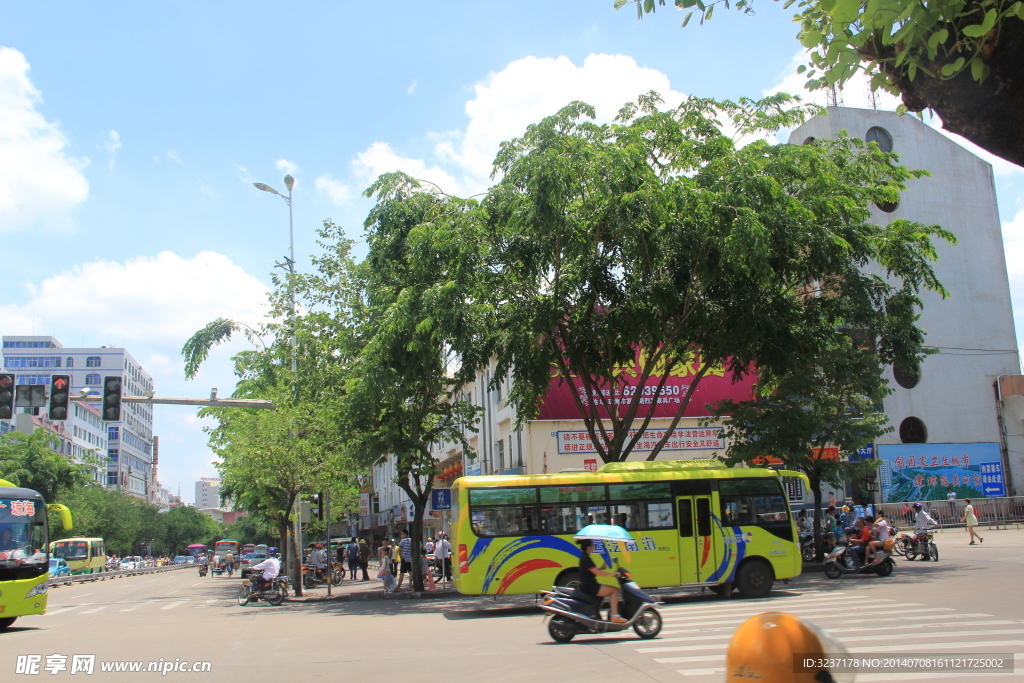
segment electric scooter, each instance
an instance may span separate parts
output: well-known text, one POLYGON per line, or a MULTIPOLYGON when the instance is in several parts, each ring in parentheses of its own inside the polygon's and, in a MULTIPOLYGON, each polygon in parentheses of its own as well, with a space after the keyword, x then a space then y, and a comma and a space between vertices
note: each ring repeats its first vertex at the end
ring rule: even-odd
POLYGON ((824 572, 828 578, 837 579, 846 574, 861 574, 874 573, 884 577, 889 576, 895 567, 891 551, 877 550, 873 561, 862 565, 857 565, 853 555, 848 552, 849 547, 846 542, 835 547, 825 559, 824 572))
POLYGON ((620 615, 627 620, 621 624, 602 619, 601 612, 603 598, 591 596, 576 589, 555 586, 552 591, 541 591, 543 598, 540 608, 550 616, 548 631, 554 641, 565 644, 579 634, 594 634, 616 632, 632 627, 640 638, 647 639, 656 637, 662 628, 662 619, 655 605, 664 604, 643 592, 627 570, 619 568, 615 573, 621 587, 619 606, 620 615))

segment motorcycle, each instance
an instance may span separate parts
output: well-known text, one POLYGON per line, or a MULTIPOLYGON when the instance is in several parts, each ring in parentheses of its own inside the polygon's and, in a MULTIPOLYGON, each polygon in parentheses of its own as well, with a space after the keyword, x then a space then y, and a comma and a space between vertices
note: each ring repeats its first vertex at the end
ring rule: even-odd
MULTIPOLYGON (((813 562, 816 556, 815 545, 813 541, 813 536, 809 533, 801 533, 800 536, 802 558, 806 562, 813 562)), ((823 552, 827 555, 834 549, 835 545, 832 540, 832 535, 823 531, 821 535, 823 552)))
POLYGON ((915 535, 911 537, 911 541, 905 553, 906 560, 914 560, 919 554, 922 560, 926 561, 930 559, 934 561, 939 561, 939 555, 937 547, 934 540, 934 526, 919 532, 915 531, 915 535))
POLYGON ((824 566, 824 573, 828 578, 837 579, 846 574, 860 574, 875 573, 882 577, 889 576, 895 567, 891 551, 878 550, 873 561, 862 565, 857 565, 853 556, 848 552, 849 544, 844 543, 836 546, 828 555, 824 566))
POLYGON ((208 566, 206 565, 200 565, 198 569, 199 577, 203 577, 207 576, 208 572, 208 566))
POLYGON ((232 576, 235 570, 235 566, 234 563, 228 563, 221 561, 212 569, 213 575, 221 575, 226 572, 229 577, 232 576))
POLYGON ((627 620, 620 624, 602 619, 601 608, 604 599, 591 596, 578 590, 556 586, 550 591, 540 591, 544 597, 540 607, 547 613, 549 634, 556 642, 567 643, 579 634, 596 634, 622 631, 631 627, 641 639, 655 638, 662 629, 662 619, 655 605, 664 604, 643 592, 627 570, 621 568, 614 572, 621 586, 620 601, 620 615, 627 620))
POLYGON ((288 591, 289 581, 287 575, 279 575, 272 580, 270 585, 261 591, 253 591, 252 579, 244 579, 240 588, 237 599, 239 605, 244 606, 251 602, 257 601, 261 599, 265 600, 269 605, 277 606, 281 604, 288 595, 288 591))
POLYGON ((302 576, 303 586, 308 589, 311 589, 321 585, 326 585, 329 581, 335 586, 341 586, 343 576, 340 573, 329 568, 323 571, 318 570, 310 564, 302 564, 302 576))

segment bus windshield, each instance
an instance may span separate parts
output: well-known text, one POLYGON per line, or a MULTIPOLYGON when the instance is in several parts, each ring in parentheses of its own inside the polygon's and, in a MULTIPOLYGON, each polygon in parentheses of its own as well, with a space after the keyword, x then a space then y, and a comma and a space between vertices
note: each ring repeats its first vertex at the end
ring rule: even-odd
POLYGON ((42 568, 48 566, 47 543, 47 528, 46 509, 41 500, 31 500, 3 497, 0 501, 0 567, 10 568, 35 565, 42 568))
POLYGON ((68 561, 79 560, 85 560, 89 558, 89 550, 87 541, 79 541, 59 541, 54 544, 53 556, 59 558, 63 558, 68 561))

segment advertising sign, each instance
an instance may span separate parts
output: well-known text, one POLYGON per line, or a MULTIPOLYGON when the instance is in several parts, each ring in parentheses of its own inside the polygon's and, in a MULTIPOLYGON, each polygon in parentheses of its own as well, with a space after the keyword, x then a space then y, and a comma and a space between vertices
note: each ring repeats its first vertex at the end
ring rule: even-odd
POLYGON ((366 517, 370 515, 370 492, 363 492, 359 494, 359 517, 366 517))
MULTIPOLYGON (((646 417, 649 411, 656 417, 674 417, 691 386, 694 377, 700 368, 699 357, 687 363, 680 363, 667 371, 669 375, 660 391, 658 386, 665 373, 664 369, 654 371, 642 387, 639 383, 641 364, 645 362, 646 350, 640 350, 633 365, 620 367, 617 379, 622 381, 613 388, 605 387, 600 390, 608 404, 618 408, 620 416, 623 416, 636 393, 642 394, 637 418, 646 417)), ((732 399, 738 401, 751 400, 756 377, 753 371, 734 383, 730 373, 721 367, 710 369, 699 381, 683 417, 708 417, 711 412, 707 406, 722 400, 732 399)), ((578 396, 585 409, 607 418, 602 397, 597 395, 587 396, 585 387, 575 377, 570 384, 553 375, 547 393, 541 403, 538 418, 542 420, 575 420, 581 417, 574 395, 578 396)))
POLYGON ((998 443, 972 443, 968 444, 910 444, 877 446, 878 457, 881 462, 879 474, 883 502, 899 502, 921 500, 941 500, 946 498, 948 487, 955 491, 958 499, 988 497, 1006 495, 1000 449, 998 443))
MULTIPOLYGON (((676 428, 662 450, 724 449, 725 444, 721 434, 723 428, 676 428)), ((597 452, 589 433, 585 431, 556 431, 559 454, 576 453, 593 453, 597 452)), ((646 429, 633 450, 640 451, 650 451, 664 436, 667 430, 663 429, 646 429)), ((632 439, 639 430, 630 430, 628 439, 632 439)), ((599 438, 606 436, 598 432, 599 438)))
POLYGON ((598 469, 598 464, 597 459, 584 459, 584 469, 589 472, 596 473, 598 469))
POLYGON ((431 510, 451 510, 451 488, 436 488, 431 490, 431 510))
POLYGON ((482 465, 480 461, 478 461, 471 463, 466 466, 465 471, 467 476, 480 476, 482 472, 482 465))

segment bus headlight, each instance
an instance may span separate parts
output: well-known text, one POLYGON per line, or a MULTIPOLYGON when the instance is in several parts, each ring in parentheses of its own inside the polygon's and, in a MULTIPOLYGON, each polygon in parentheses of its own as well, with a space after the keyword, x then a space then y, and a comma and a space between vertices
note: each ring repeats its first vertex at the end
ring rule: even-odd
POLYGON ((44 582, 38 584, 31 589, 26 595, 26 599, 35 596, 39 595, 43 595, 47 593, 49 588, 48 583, 44 581, 44 582))

